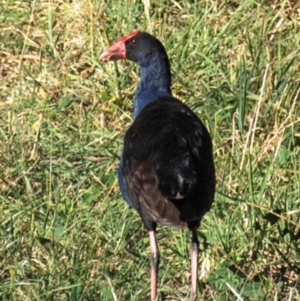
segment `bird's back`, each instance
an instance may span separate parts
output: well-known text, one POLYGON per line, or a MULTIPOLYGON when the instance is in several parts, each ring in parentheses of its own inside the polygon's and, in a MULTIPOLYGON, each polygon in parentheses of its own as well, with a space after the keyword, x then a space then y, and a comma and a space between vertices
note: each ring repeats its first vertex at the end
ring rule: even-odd
POLYGON ((202 216, 210 209, 213 200, 215 187, 215 177, 212 150, 212 143, 209 133, 196 115, 185 105, 173 97, 162 97, 147 105, 139 114, 125 136, 124 146, 119 173, 119 181, 122 193, 127 202, 139 212, 147 228, 151 228, 152 223, 160 223, 177 227, 198 226, 202 216))

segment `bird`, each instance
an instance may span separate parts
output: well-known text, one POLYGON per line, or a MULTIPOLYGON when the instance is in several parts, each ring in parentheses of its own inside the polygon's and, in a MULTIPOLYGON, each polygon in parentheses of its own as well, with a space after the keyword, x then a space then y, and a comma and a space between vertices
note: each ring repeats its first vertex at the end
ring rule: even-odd
POLYGON ((188 228, 191 232, 190 254, 191 268, 190 300, 195 300, 197 296, 199 244, 197 230, 203 217, 210 209, 214 200, 215 188, 215 168, 214 164, 212 139, 206 127, 196 114, 184 103, 172 95, 171 88, 171 75, 169 58, 163 44, 154 36, 146 32, 136 30, 109 46, 99 57, 99 62, 105 61, 128 60, 138 64, 140 68, 140 80, 134 95, 133 116, 133 122, 125 134, 118 172, 118 182, 122 196, 128 204, 138 212, 149 235, 150 247, 150 301, 158 300, 157 287, 159 263, 160 256, 156 237, 157 223, 179 229, 188 228))

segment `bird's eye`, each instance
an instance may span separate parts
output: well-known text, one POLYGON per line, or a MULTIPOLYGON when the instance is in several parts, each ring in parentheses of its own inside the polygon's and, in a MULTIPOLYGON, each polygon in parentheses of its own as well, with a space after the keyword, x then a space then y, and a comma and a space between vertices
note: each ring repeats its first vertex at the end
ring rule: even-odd
POLYGON ((131 39, 130 42, 131 44, 135 45, 136 43, 136 39, 131 39))

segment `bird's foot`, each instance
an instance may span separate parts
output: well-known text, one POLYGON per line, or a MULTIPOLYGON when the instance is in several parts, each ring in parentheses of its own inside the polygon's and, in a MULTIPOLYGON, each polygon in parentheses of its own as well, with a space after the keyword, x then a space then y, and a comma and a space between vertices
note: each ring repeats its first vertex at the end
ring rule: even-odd
POLYGON ((196 293, 191 293, 191 295, 189 301, 196 301, 197 295, 196 293))

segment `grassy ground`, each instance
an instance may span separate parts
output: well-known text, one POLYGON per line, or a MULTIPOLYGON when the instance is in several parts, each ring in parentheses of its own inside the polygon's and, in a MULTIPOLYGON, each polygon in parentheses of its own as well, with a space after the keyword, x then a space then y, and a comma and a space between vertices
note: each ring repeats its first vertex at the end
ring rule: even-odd
MULTIPOLYGON (((98 64, 97 58, 101 51, 113 41, 137 28, 151 32, 163 41, 171 58, 174 94, 194 109, 208 127, 213 138, 217 178, 217 192, 213 208, 205 217, 199 231, 201 238, 199 300, 300 300, 300 57, 300 1, 207 0, 199 1, 111 1, 79 0, 27 1, 5 0, 0 2, 0 254, 0 301, 54 300, 103 300, 149 300, 149 252, 147 235, 137 214, 122 201, 116 181, 116 172, 124 134, 131 122, 132 98, 138 79, 138 67, 128 62, 98 64)), ((159 300, 185 300, 189 292, 189 260, 188 251, 189 233, 160 227, 158 235, 161 254, 159 300)))

